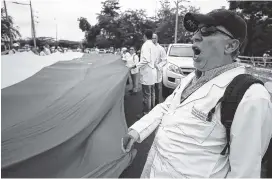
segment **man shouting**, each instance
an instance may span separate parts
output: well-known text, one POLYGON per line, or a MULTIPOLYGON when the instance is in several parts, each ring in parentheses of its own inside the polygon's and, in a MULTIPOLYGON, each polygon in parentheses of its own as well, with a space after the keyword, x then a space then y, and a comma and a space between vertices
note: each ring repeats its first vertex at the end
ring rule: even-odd
MULTIPOLYGON (((236 77, 241 76, 246 73, 245 67, 233 61, 238 55, 246 36, 247 27, 245 21, 239 16, 231 11, 221 9, 213 11, 205 15, 201 14, 186 13, 184 20, 184 25, 187 30, 194 33, 193 40, 194 59, 195 73, 190 74, 182 80, 180 84, 170 96, 162 103, 158 105, 146 115, 129 128, 128 135, 123 138, 122 148, 126 152, 130 151, 134 142, 141 142, 153 132, 157 129, 155 138, 142 173, 142 177, 179 178, 208 178, 212 177, 221 178, 228 177, 233 178, 250 177, 259 178, 261 171, 261 162, 271 139, 272 131, 272 106, 269 93, 261 83, 255 83, 246 88, 243 97, 238 92, 238 97, 242 97, 232 115, 220 112, 226 110, 225 100, 238 101, 234 96, 233 99, 225 98, 225 91, 231 90, 228 85, 232 84, 236 77), (232 121, 232 124, 228 126, 222 120, 232 121)), ((231 111, 235 106, 231 105, 226 108, 231 111)), ((236 88, 235 86, 241 86, 241 83, 237 83, 231 87, 236 88)), ((244 80, 242 84, 248 84, 244 80)))

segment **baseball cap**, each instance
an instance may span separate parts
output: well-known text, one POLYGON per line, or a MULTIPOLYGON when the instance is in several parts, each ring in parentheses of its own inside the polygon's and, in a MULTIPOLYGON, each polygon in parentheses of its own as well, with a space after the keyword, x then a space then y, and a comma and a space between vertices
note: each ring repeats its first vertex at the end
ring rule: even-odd
POLYGON ((245 41, 247 34, 247 25, 243 18, 238 15, 234 12, 229 10, 221 9, 217 9, 205 14, 191 13, 187 13, 184 18, 184 28, 190 32, 195 32, 198 28, 198 24, 203 24, 211 26, 222 26, 232 34, 235 39, 239 40, 241 44, 245 41))

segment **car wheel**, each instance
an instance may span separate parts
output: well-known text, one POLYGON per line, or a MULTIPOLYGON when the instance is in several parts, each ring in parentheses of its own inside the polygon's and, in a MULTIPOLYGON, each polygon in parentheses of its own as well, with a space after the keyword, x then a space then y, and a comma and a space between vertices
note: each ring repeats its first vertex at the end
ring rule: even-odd
POLYGON ((169 95, 171 95, 174 90, 166 87, 167 86, 162 85, 162 95, 165 100, 169 95))

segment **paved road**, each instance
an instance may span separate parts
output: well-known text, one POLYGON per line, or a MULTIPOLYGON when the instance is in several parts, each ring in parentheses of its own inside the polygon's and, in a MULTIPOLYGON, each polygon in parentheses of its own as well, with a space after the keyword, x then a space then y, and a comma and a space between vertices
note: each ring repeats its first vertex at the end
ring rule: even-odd
MULTIPOLYGON (((139 178, 143 169, 147 156, 154 139, 154 133, 151 134, 153 135, 151 135, 140 144, 136 143, 135 146, 138 152, 132 164, 124 171, 120 177, 121 178, 139 178)), ((136 115, 140 114, 142 110, 142 92, 139 92, 137 95, 133 96, 130 95, 126 92, 124 103, 125 109, 125 113, 128 127, 129 127, 134 123, 137 121, 136 115)), ((131 86, 127 86, 127 91, 131 88, 131 86)))

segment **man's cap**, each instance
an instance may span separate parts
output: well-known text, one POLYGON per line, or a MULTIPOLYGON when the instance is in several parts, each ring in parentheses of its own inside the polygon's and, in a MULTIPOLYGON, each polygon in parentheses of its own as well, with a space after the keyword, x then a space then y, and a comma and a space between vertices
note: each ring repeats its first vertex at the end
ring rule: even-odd
POLYGON ((190 32, 195 32, 198 28, 199 24, 201 24, 213 26, 222 26, 232 34, 234 38, 240 40, 240 43, 243 43, 245 41, 247 34, 247 25, 243 18, 238 15, 234 12, 229 10, 221 9, 216 9, 218 10, 214 10, 207 14, 187 13, 184 18, 184 28, 190 32))

